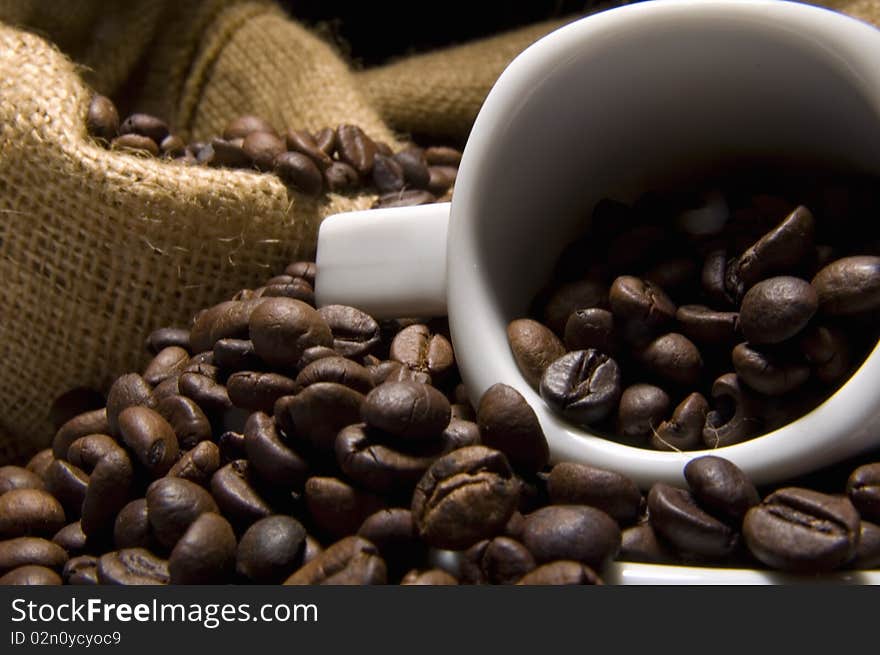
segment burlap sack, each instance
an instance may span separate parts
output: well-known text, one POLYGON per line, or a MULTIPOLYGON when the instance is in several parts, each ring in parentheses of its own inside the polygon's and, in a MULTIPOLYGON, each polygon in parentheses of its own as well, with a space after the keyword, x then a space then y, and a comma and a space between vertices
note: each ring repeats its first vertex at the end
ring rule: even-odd
MULTIPOLYGON (((530 43, 566 21, 549 22, 355 74, 332 49, 268 2, 227 0, 151 0, 139 2, 0 0, 0 354, 0 464, 21 460, 52 440, 47 408, 58 394, 78 384, 106 389, 116 375, 143 367, 143 338, 157 326, 184 325, 197 309, 214 304, 242 287, 252 286, 293 259, 312 257, 320 218, 339 211, 368 207, 375 198, 367 193, 311 199, 290 191, 272 175, 200 168, 104 150, 88 138, 83 121, 93 89, 115 98, 123 113, 137 110, 163 115, 184 138, 203 138, 219 133, 230 118, 246 112, 264 116, 277 127, 317 128, 342 123, 357 123, 375 138, 395 145, 409 132, 463 140, 490 87, 510 60, 530 43)), ((834 7, 872 21, 878 17, 880 0, 830 0, 834 7)))

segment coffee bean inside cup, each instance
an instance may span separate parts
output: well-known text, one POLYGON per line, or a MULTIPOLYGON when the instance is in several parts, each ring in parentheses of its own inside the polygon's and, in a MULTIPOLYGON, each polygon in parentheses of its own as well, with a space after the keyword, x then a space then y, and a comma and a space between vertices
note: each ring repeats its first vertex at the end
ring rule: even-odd
POLYGON ((609 198, 599 202, 591 214, 590 231, 577 237, 563 252, 549 280, 533 300, 529 316, 517 316, 508 324, 508 344, 524 380, 538 391, 550 410, 578 427, 627 445, 664 450, 690 450, 728 446, 765 434, 802 417, 834 393, 859 367, 880 337, 876 308, 880 307, 880 244, 876 223, 868 218, 880 209, 880 198, 869 180, 854 176, 763 174, 718 177, 685 189, 646 193, 630 205, 609 198))

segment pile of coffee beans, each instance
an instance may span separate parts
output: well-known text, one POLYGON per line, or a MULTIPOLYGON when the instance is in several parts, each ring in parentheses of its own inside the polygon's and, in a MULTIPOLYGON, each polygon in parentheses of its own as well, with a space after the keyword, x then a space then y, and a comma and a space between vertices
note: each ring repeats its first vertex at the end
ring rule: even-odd
POLYGON ((782 180, 772 194, 737 181, 695 193, 647 194, 631 206, 608 199, 599 202, 592 215, 590 233, 574 242, 562 254, 550 283, 537 297, 530 316, 512 321, 508 327, 509 343, 520 370, 550 408, 570 422, 627 445, 677 451, 729 446, 774 430, 806 414, 831 395, 851 376, 880 338, 880 231, 874 217, 880 208, 876 182, 837 179, 817 181, 813 186, 782 180))
POLYGON ((432 146, 425 148, 410 144, 395 153, 387 143, 374 140, 356 125, 344 124, 334 128, 327 127, 313 133, 302 129, 288 129, 282 134, 260 117, 249 115, 240 116, 228 124, 222 134, 207 141, 186 142, 171 132, 166 122, 155 116, 143 113, 130 114, 120 123, 119 113, 110 98, 96 94, 90 103, 86 123, 89 133, 110 148, 166 158, 183 164, 255 170, 276 174, 289 188, 314 197, 327 192, 342 193, 363 190, 380 193, 374 207, 390 207, 426 204, 449 199, 462 154, 457 149, 445 146, 432 146))
POLYGON ((488 389, 473 408, 460 379, 445 322, 404 319, 379 322, 356 308, 338 305, 313 307, 314 263, 297 262, 259 288, 243 290, 194 316, 190 326, 158 328, 147 339, 148 360, 141 371, 120 375, 105 394, 79 389, 60 397, 51 410, 58 427, 52 446, 23 464, 0 467, 0 584, 602 584, 605 567, 613 560, 751 567, 809 573, 880 566, 880 462, 865 461, 818 484, 759 491, 733 464, 714 456, 695 459, 685 469, 687 489, 657 483, 645 495, 626 475, 570 461, 549 465, 549 446, 534 412, 515 388, 499 383, 488 389))

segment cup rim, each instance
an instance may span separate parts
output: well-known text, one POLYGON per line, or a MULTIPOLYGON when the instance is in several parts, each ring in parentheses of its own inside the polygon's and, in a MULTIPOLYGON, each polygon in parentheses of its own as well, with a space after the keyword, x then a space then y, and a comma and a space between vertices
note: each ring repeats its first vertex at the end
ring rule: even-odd
MULTIPOLYGON (((551 412, 519 373, 516 379, 491 379, 492 371, 500 366, 495 362, 487 365, 476 342, 478 329, 496 324, 492 317, 480 316, 480 306, 492 300, 485 279, 478 278, 481 269, 475 244, 471 206, 479 193, 479 169, 489 166, 489 145, 497 125, 527 95, 538 75, 582 39, 613 29, 629 21, 652 20, 685 12, 688 18, 720 21, 730 17, 749 17, 765 20, 794 20, 809 25, 812 34, 828 38, 843 31, 880 51, 880 29, 831 9, 782 0, 652 0, 614 8, 581 18, 536 41, 513 60, 501 74, 481 108, 463 152, 455 194, 452 201, 447 251, 448 314, 461 374, 474 396, 475 405, 484 390, 500 380, 516 388, 531 404, 549 441, 553 461, 580 461, 626 473, 643 488, 657 481, 682 482, 684 465, 692 458, 710 454, 723 457, 739 465, 758 485, 790 478, 853 455, 873 444, 867 425, 880 423, 880 402, 865 402, 859 389, 880 389, 880 345, 876 346, 849 379, 817 408, 781 428, 731 446, 680 452, 669 452, 624 445, 570 424, 551 412), (479 325, 474 326, 475 307, 479 325)), ((880 75, 873 75, 870 84, 880 92, 880 75)))

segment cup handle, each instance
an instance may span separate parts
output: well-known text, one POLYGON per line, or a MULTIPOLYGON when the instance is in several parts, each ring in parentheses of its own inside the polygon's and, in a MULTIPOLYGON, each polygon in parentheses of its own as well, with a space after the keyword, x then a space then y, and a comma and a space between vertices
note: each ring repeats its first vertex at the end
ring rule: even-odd
POLYGON ((340 304, 354 306, 377 318, 445 316, 446 312, 446 249, 450 202, 415 206, 364 210, 333 215, 324 219, 319 229, 316 262, 317 271, 315 293, 317 306, 340 304))

